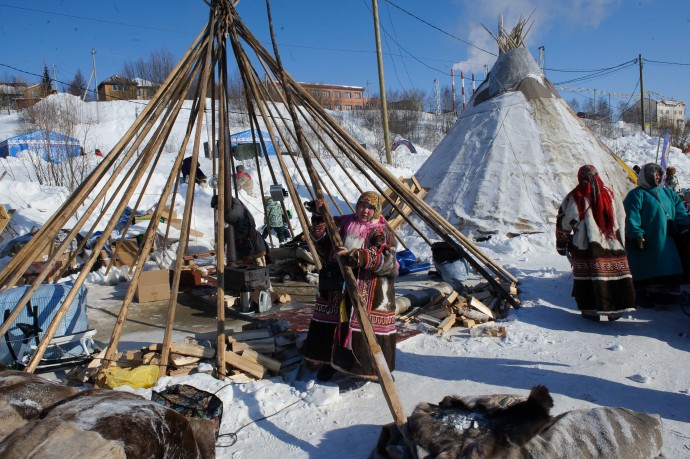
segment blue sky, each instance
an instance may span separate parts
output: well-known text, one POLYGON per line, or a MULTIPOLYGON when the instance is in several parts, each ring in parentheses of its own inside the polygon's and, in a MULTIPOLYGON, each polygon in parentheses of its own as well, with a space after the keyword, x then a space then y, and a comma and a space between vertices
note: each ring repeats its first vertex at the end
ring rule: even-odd
MULTIPOLYGON (((456 86, 460 92, 459 70, 466 74, 466 93, 470 93, 470 75, 474 72, 477 86, 484 76, 484 65, 492 66, 498 48, 483 26, 495 33, 502 13, 506 27, 511 29, 520 15, 531 16, 533 24, 525 42, 536 58, 540 45, 545 47, 546 76, 552 81, 574 89, 560 91, 565 100, 577 99, 609 97, 613 107, 630 99, 626 94, 639 98, 639 66, 635 61, 642 53, 644 88, 660 98, 670 98, 690 103, 690 54, 686 40, 690 31, 690 2, 686 0, 416 0, 379 0, 379 7, 386 88, 398 90, 420 89, 432 93, 435 78, 445 87, 451 84, 450 69, 456 68, 456 86)), ((166 49, 179 58, 208 19, 208 8, 202 0, 137 1, 25 0, 0 0, 0 80, 19 73, 30 82, 36 82, 44 64, 56 68, 59 81, 69 82, 79 67, 87 80, 92 72, 91 48, 96 50, 97 79, 101 80, 120 72, 125 61, 148 56, 152 51, 166 49)), ((274 25, 284 66, 298 81, 356 85, 368 88, 372 94, 379 93, 371 0, 273 0, 271 4, 274 25)), ((265 0, 242 0, 237 8, 243 20, 264 45, 270 48, 265 0)))

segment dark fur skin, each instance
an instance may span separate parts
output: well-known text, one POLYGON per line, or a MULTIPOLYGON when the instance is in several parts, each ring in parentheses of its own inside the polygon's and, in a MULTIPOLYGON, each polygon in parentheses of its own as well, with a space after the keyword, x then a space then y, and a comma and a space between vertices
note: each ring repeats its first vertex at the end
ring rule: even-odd
POLYGON ((521 446, 546 429, 554 422, 549 410, 553 407, 553 401, 546 386, 534 386, 528 398, 496 395, 472 399, 449 396, 445 397, 438 406, 430 404, 420 404, 409 419, 410 429, 414 434, 414 441, 429 452, 433 458, 489 458, 502 457, 512 448, 521 446), (478 413, 488 422, 488 427, 484 426, 474 427, 461 431, 439 420, 445 414, 455 412, 478 413))
POLYGON ((93 389, 77 393, 76 389, 60 385, 28 373, 6 370, 0 372, 0 412, 4 420, 12 422, 12 427, 4 430, 0 427, 0 458, 36 457, 98 457, 113 459, 122 457, 133 458, 171 458, 187 459, 215 457, 214 423, 204 420, 190 421, 179 413, 134 394, 103 389, 93 389))

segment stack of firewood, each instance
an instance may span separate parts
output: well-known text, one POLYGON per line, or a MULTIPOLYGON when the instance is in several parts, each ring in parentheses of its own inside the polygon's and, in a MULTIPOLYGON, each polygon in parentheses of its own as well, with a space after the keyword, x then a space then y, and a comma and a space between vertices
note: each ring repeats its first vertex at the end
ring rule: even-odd
MULTIPOLYGON (((285 330, 275 333, 269 328, 255 328, 228 333, 227 338, 227 346, 225 356, 227 377, 234 382, 246 382, 280 374, 288 379, 295 376, 303 359, 297 347, 299 335, 291 330, 285 330)), ((197 373, 201 362, 205 361, 216 367, 216 350, 209 341, 204 344, 188 337, 185 342, 171 342, 169 360, 166 375, 175 376, 197 373)), ((160 365, 162 344, 158 343, 136 350, 115 353, 110 364, 122 368, 132 368, 143 365, 160 365)), ((70 371, 69 375, 70 379, 86 382, 92 381, 101 364, 106 351, 102 351, 89 362, 70 371)))
MULTIPOLYGON (((505 336, 505 327, 496 326, 495 319, 506 318, 511 304, 493 290, 488 282, 484 281, 473 287, 466 288, 459 292, 454 290, 449 294, 442 293, 426 305, 413 308, 398 318, 404 323, 424 323, 430 326, 432 330, 441 335, 457 325, 471 329, 481 326, 481 331, 473 332, 472 335, 505 336)), ((518 305, 520 301, 516 298, 518 291, 515 284, 502 283, 501 286, 518 305)))

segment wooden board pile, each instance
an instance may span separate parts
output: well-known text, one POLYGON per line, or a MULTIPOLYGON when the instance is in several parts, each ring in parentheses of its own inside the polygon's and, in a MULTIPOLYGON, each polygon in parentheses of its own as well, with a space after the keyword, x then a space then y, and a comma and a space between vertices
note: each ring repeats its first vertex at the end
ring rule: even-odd
MULTIPOLYGON (((303 357, 297 348, 298 334, 291 330, 283 331, 274 334, 269 328, 255 328, 230 333, 227 337, 228 344, 225 357, 228 379, 237 382, 247 382, 276 375, 287 377, 297 373, 303 357)), ((199 363, 206 361, 215 366, 216 349, 198 342, 192 338, 188 338, 183 342, 171 342, 169 364, 166 374, 170 376, 188 375, 198 372, 199 363)), ((141 349, 116 353, 111 364, 120 368, 132 368, 143 365, 160 365, 162 344, 155 343, 141 349)), ((106 351, 102 351, 87 364, 75 368, 69 372, 68 378, 82 382, 91 382, 100 365, 106 351)))
MULTIPOLYGON (((449 294, 442 293, 426 305, 415 307, 398 317, 403 323, 426 323, 438 336, 448 332, 451 328, 460 326, 471 329, 471 336, 505 336, 505 327, 496 324, 495 320, 507 317, 511 305, 493 290, 488 282, 484 281, 473 287, 468 287, 459 292, 454 290, 449 294)), ((517 297, 518 290, 515 284, 500 283, 519 304, 517 297)))

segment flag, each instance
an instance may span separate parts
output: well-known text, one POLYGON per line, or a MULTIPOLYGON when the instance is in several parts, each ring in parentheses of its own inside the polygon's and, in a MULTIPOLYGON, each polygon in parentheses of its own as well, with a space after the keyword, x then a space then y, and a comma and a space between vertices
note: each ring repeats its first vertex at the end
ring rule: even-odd
POLYGON ((665 173, 667 166, 667 156, 668 148, 670 140, 670 131, 667 130, 664 139, 663 149, 662 150, 661 167, 665 173))

